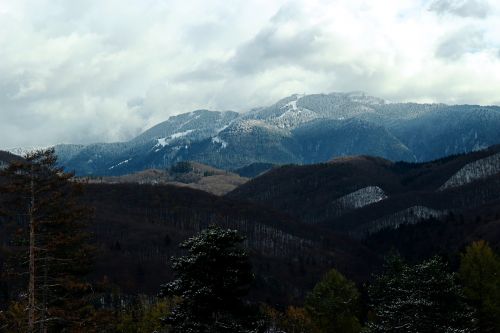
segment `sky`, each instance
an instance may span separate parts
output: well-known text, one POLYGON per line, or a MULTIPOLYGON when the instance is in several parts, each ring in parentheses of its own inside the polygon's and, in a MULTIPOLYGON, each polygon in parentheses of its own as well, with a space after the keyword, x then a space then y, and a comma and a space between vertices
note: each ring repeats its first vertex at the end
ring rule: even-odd
POLYGON ((172 115, 200 109, 245 111, 254 107, 268 105, 294 93, 319 93, 361 91, 394 102, 431 102, 500 105, 500 0, 489 0, 229 0, 0 0, 0 148, 47 146, 58 143, 84 143, 121 141, 130 139, 142 131, 172 115))

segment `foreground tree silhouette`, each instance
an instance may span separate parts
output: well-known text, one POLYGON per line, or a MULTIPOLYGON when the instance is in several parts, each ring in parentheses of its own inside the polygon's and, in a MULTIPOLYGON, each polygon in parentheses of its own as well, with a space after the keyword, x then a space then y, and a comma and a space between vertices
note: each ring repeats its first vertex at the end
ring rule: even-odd
POLYGON ((384 273, 378 276, 376 280, 369 288, 369 294, 376 319, 368 324, 368 332, 399 332, 403 333, 414 332, 431 332, 438 333, 459 332, 463 333, 474 332, 474 321, 473 310, 465 304, 461 288, 457 283, 456 274, 448 272, 446 264, 438 257, 434 257, 419 264, 413 266, 406 263, 398 256, 392 256, 388 258, 384 273))
POLYGON ((180 247, 189 251, 186 256, 173 259, 173 268, 177 275, 177 279, 162 286, 161 297, 178 297, 181 301, 164 320, 166 324, 170 325, 174 332, 185 333, 212 333, 262 332, 263 328, 258 318, 258 312, 256 308, 247 304, 244 300, 254 279, 248 256, 241 246, 244 239, 236 230, 226 230, 212 225, 206 230, 182 243, 180 247))
POLYGON ((465 253, 462 253, 459 273, 463 284, 466 297, 471 301, 478 311, 478 320, 479 332, 500 332, 500 259, 493 251, 486 241, 480 240, 473 243, 466 248, 465 253))
POLYGON ((15 162, 0 172, 0 212, 5 221, 11 221, 18 226, 17 248, 14 252, 20 254, 13 268, 18 283, 26 283, 26 288, 20 294, 25 294, 27 298, 20 298, 17 303, 26 306, 26 332, 57 332, 70 331, 87 325, 85 319, 90 310, 84 298, 90 292, 90 285, 83 280, 83 276, 89 271, 91 262, 91 249, 86 243, 87 235, 84 231, 84 221, 89 217, 89 210, 78 202, 82 186, 72 181, 73 175, 65 172, 57 166, 57 158, 53 149, 35 151, 26 155, 24 161, 15 162), (26 275, 29 281, 23 280, 26 275))
POLYGON ((316 325, 323 332, 333 332, 356 333, 361 331, 361 325, 357 316, 360 312, 359 305, 359 301, 360 295, 354 283, 345 278, 343 275, 334 269, 332 269, 324 275, 321 281, 317 283, 313 290, 306 296, 305 307, 316 325))

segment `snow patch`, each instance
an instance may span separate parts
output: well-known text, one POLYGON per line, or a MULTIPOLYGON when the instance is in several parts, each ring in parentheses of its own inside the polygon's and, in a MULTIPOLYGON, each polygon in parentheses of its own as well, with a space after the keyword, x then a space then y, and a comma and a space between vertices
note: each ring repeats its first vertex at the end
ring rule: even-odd
POLYGON ((424 219, 435 218, 439 218, 445 216, 449 212, 444 210, 437 210, 423 206, 414 206, 395 213, 391 215, 380 218, 363 225, 354 232, 353 236, 360 238, 362 238, 386 228, 397 229, 400 225, 416 224, 424 219))
POLYGON ((345 195, 332 201, 326 208, 327 212, 326 214, 329 216, 339 217, 348 211, 364 207, 377 202, 384 200, 389 197, 385 193, 380 187, 376 186, 368 186, 355 191, 345 195))
POLYGON ((228 125, 226 125, 216 130, 217 135, 218 134, 223 131, 229 127, 229 123, 228 125))
POLYGON ((219 137, 217 136, 212 138, 212 143, 220 144, 221 145, 221 149, 225 149, 228 145, 228 143, 219 137))
POLYGON ((248 134, 253 132, 255 128, 259 127, 261 128, 265 128, 271 130, 276 129, 268 124, 267 124, 260 120, 256 120, 250 119, 252 120, 247 120, 236 122, 229 128, 230 133, 241 134, 248 134))
POLYGON ((363 207, 383 200, 387 198, 387 196, 381 188, 377 186, 370 186, 368 187, 362 188, 354 192, 348 194, 334 201, 334 206, 337 206, 340 210, 361 208, 363 207))
POLYGON ((170 136, 170 139, 175 139, 186 136, 187 135, 193 132, 195 130, 185 130, 187 131, 175 133, 170 136))
POLYGON ((133 159, 131 158, 126 160, 125 160, 115 165, 110 167, 109 170, 115 169, 114 168, 127 163, 133 159))
POLYGON ((40 146, 38 147, 20 147, 3 149, 6 151, 18 156, 24 156, 29 153, 39 150, 45 150, 51 148, 53 148, 53 146, 40 146))
POLYGON ((167 144, 168 146, 167 139, 167 138, 161 138, 157 140, 157 145, 154 146, 156 147, 160 146, 165 147, 167 144))
POLYGON ((297 102, 306 95, 297 95, 299 94, 293 95, 295 99, 287 103, 279 108, 287 110, 277 117, 269 119, 268 122, 282 129, 287 128, 292 128, 303 123, 313 120, 319 117, 316 112, 310 110, 305 108, 300 108, 297 106, 297 102))
MULTIPOLYGON (((163 147, 164 147, 168 145, 172 140, 180 138, 185 136, 193 132, 195 130, 186 130, 186 131, 175 133, 167 137, 157 139, 157 144, 152 148, 163 147)), ((161 149, 156 149, 155 152, 159 151, 161 149)))
POLYGON ((487 157, 468 164, 463 167, 442 185, 438 190, 441 191, 451 188, 462 186, 468 184, 477 180, 486 178, 490 176, 500 173, 500 153, 498 153, 487 157))

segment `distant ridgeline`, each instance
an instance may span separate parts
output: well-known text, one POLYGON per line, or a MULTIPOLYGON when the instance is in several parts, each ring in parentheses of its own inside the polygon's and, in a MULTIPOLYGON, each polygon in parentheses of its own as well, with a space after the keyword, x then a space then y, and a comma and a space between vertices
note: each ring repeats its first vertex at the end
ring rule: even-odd
POLYGON ((153 168, 165 169, 181 161, 195 161, 226 170, 235 170, 254 164, 309 164, 329 161, 332 157, 355 155, 372 155, 395 161, 423 162, 455 154, 467 153, 500 143, 500 107, 492 106, 398 103, 392 103, 360 93, 334 93, 330 94, 295 95, 285 98, 270 106, 257 108, 245 113, 199 110, 171 117, 128 142, 81 145, 64 144, 55 147, 62 165, 80 175, 121 175, 153 168))

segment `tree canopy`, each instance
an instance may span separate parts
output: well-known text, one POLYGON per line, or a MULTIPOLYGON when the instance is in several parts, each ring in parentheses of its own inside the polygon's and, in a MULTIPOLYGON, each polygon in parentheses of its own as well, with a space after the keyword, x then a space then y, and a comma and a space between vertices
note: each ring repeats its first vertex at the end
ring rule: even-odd
POLYGON ((447 266, 439 257, 435 257, 416 265, 409 265, 396 255, 388 258, 384 272, 376 278, 375 282, 369 287, 369 294, 376 319, 368 324, 368 332, 416 332, 433 332, 437 333, 446 332, 472 332, 474 327, 473 310, 466 303, 460 286, 457 282, 456 274, 448 272, 447 266))
POLYGON ((493 251, 485 241, 476 241, 467 247, 461 258, 459 273, 462 282, 464 286, 464 292, 466 296, 478 310, 478 325, 481 332, 500 332, 500 259, 493 251))
POLYGON ((306 297, 305 307, 315 323, 322 332, 335 332, 354 333, 361 331, 361 326, 358 318, 359 312, 359 301, 360 295, 354 283, 345 278, 343 275, 334 269, 332 269, 324 275, 322 279, 306 297))
POLYGON ((248 304, 244 299, 247 294, 254 279, 248 255, 241 245, 245 239, 234 230, 226 230, 216 226, 212 226, 182 243, 181 248, 186 249, 188 254, 181 257, 173 258, 173 268, 178 276, 175 280, 163 285, 161 291, 161 296, 172 296, 180 298, 180 302, 163 321, 170 325, 174 332, 191 333, 212 332, 216 333, 259 332, 260 324, 257 314, 257 309, 248 304))

